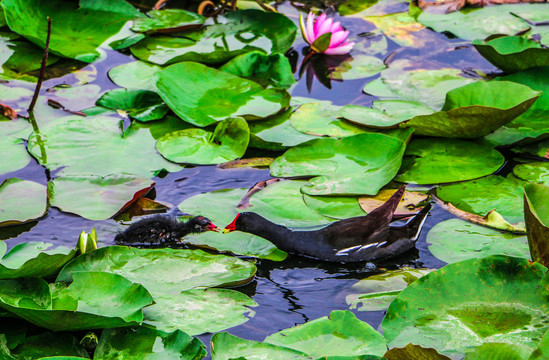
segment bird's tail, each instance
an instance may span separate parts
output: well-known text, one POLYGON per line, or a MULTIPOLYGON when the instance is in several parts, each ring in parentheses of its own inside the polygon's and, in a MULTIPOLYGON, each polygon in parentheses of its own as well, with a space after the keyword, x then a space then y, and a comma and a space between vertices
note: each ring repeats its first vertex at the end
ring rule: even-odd
POLYGON ((421 232, 423 226, 432 207, 431 204, 427 204, 420 212, 404 225, 400 227, 392 227, 391 229, 394 233, 398 233, 398 238, 406 238, 415 241, 417 240, 421 232))

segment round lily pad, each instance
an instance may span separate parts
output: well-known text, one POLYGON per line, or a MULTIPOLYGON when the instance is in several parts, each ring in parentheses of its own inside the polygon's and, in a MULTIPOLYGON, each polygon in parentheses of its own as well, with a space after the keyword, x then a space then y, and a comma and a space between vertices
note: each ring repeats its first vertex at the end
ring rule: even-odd
POLYGON ((365 211, 361 208, 357 197, 327 196, 311 196, 304 194, 303 199, 306 205, 320 215, 335 219, 344 219, 352 217, 362 216, 366 215, 365 211))
POLYGON ((384 335, 390 347, 401 347, 411 342, 426 347, 433 347, 443 354, 457 359, 466 352, 484 343, 493 342, 524 345, 534 349, 549 326, 549 306, 545 275, 547 270, 544 266, 523 259, 498 255, 494 255, 485 258, 468 260, 450 264, 421 278, 403 290, 391 304, 382 323, 384 335))
POLYGON ((122 110, 127 112, 130 117, 140 121, 148 121, 161 119, 166 115, 169 109, 167 106, 157 94, 151 91, 141 90, 114 89, 106 93, 97 101, 97 105, 116 110, 122 110))
POLYGON ((448 263, 452 263, 473 258, 480 258, 491 255, 506 255, 529 259, 530 255, 526 236, 520 236, 507 233, 503 233, 499 231, 457 219, 451 219, 436 224, 429 232, 426 240, 429 245, 429 249, 434 256, 439 259, 448 263))
POLYGON ((489 145, 470 141, 453 139, 439 139, 435 140, 424 138, 419 138, 413 140, 408 144, 400 173, 395 179, 397 181, 418 184, 429 184, 462 181, 477 178, 491 174, 500 168, 504 163, 504 157, 489 145))
POLYGON ((162 69, 162 67, 141 61, 136 61, 125 64, 119 65, 109 70, 108 75, 111 80, 118 86, 134 90, 145 90, 156 91, 154 74, 155 74, 162 69))
POLYGON ((228 119, 218 123, 213 133, 202 129, 190 129, 173 132, 165 135, 158 139, 157 146, 158 151, 167 159, 174 162, 206 165, 211 164, 217 164, 234 160, 243 156, 247 148, 249 141, 249 129, 245 120, 238 117, 232 119, 228 119))
POLYGON ((161 10, 153 10, 147 13, 147 17, 139 17, 134 20, 131 30, 137 32, 175 32, 189 30, 193 28, 199 27, 205 22, 205 18, 199 14, 181 9, 165 9, 161 10))
POLYGON ((386 67, 382 60, 376 57, 367 55, 359 54, 360 55, 355 55, 350 59, 339 64, 330 75, 332 80, 352 80, 361 79, 374 76, 386 68, 386 67))
POLYGON ((355 125, 340 118, 341 107, 332 104, 328 101, 320 101, 322 102, 310 103, 302 105, 290 116, 290 123, 293 128, 303 133, 318 136, 323 136, 344 137, 368 132, 363 128, 355 125))
POLYGON ((263 118, 276 113, 282 109, 289 106, 290 95, 285 90, 265 89, 260 85, 252 81, 196 63, 188 62, 183 62, 168 67, 157 74, 158 79, 156 84, 159 94, 172 110, 184 120, 192 124, 203 127, 231 117, 242 116, 248 119, 254 119, 263 118))
POLYGON ((5 180, 0 186, 0 226, 19 224, 39 218, 47 212, 48 207, 46 189, 44 185, 31 181, 14 178, 10 178, 5 180))
POLYGON ((382 100, 373 102, 372 108, 354 105, 345 105, 339 113, 341 117, 360 125, 376 128, 381 128, 394 127, 402 122, 410 119, 418 115, 425 115, 433 113, 432 109, 420 103, 410 101, 394 100, 382 100))
POLYGON ((546 184, 549 184, 549 163, 545 162, 534 162, 532 163, 520 164, 516 165, 513 169, 513 173, 519 178, 526 181, 546 184))
POLYGON ((0 175, 15 171, 25 167, 30 162, 31 158, 26 150, 24 142, 16 134, 30 127, 30 124, 22 119, 17 118, 12 120, 6 118, 2 120, 0 116, 0 152, 6 154, 11 154, 4 158, 2 162, 0 162, 0 175))

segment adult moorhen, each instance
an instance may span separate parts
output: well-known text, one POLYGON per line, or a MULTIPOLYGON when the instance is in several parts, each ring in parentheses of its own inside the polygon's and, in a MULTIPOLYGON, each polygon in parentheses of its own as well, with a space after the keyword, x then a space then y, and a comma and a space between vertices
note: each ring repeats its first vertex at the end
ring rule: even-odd
POLYGON ((179 222, 172 218, 160 215, 149 217, 132 224, 125 230, 116 235, 115 239, 115 243, 120 244, 157 244, 178 242, 184 236, 190 233, 199 233, 207 231, 219 231, 219 228, 213 224, 210 220, 202 216, 198 216, 191 218, 187 223, 179 222))
POLYGON ((223 231, 225 233, 237 230, 254 234, 270 241, 280 249, 297 254, 328 261, 341 262, 355 262, 368 261, 397 256, 414 247, 422 226, 431 207, 429 203, 411 220, 403 226, 397 227, 389 225, 393 220, 393 215, 405 191, 404 185, 385 203, 364 216, 357 217, 341 220, 315 231, 294 231, 280 225, 275 224, 259 215, 251 212, 240 213, 223 231))

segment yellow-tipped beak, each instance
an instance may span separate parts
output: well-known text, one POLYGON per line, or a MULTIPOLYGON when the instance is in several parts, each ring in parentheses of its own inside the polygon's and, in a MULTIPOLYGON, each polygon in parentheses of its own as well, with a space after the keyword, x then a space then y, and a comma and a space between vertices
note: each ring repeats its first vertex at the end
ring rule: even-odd
POLYGON ((226 228, 222 230, 223 235, 224 234, 229 233, 233 230, 226 228))

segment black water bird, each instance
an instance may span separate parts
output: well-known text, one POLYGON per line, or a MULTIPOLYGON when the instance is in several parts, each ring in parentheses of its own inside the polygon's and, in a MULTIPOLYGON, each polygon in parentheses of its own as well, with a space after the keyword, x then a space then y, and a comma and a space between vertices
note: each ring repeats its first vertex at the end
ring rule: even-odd
POLYGON ((202 216, 197 216, 192 218, 186 222, 180 222, 170 217, 160 215, 156 215, 141 220, 132 224, 125 230, 117 234, 114 240, 117 244, 152 244, 175 243, 180 242, 181 238, 190 233, 199 233, 207 231, 219 231, 219 228, 213 224, 210 220, 202 216))
POLYGON ((296 254, 328 261, 341 262, 357 262, 384 259, 400 255, 414 247, 424 222, 432 206, 428 203, 415 217, 402 226, 390 226, 394 219, 393 215, 405 191, 404 185, 386 202, 366 215, 337 221, 321 229, 313 231, 295 231, 274 223, 253 212, 246 212, 238 214, 231 224, 227 225, 223 231, 225 233, 237 230, 254 234, 270 241, 280 249, 296 254))

